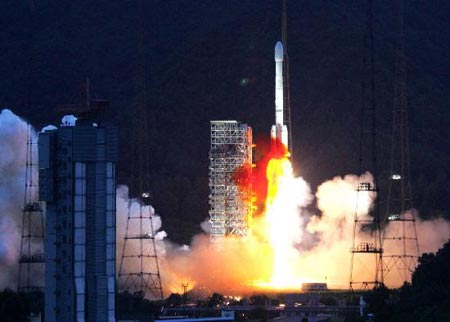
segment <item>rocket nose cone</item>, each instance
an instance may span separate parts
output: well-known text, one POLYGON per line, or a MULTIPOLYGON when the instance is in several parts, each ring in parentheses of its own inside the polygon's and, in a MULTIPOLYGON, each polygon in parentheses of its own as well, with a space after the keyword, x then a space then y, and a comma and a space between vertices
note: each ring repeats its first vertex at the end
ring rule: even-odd
POLYGON ((276 44, 275 49, 275 62, 282 62, 283 60, 284 53, 283 52, 283 46, 281 42, 279 40, 276 44))

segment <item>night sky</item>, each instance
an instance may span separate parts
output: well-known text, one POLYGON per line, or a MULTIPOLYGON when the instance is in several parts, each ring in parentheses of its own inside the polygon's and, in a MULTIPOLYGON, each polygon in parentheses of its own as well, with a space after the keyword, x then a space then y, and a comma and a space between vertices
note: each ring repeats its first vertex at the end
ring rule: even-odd
MULTIPOLYGON (((281 37, 281 1, 148 1, 139 9, 136 1, 18 1, 6 0, 0 5, 1 49, 0 56, 0 105, 31 121, 36 128, 60 122, 53 111, 58 104, 79 102, 81 81, 89 77, 96 96, 110 100, 112 119, 119 126, 121 137, 119 171, 119 183, 134 185, 130 177, 135 152, 132 143, 144 136, 151 155, 148 173, 153 206, 163 219, 170 237, 186 244, 194 234, 200 231, 199 223, 207 217, 209 129, 209 119, 236 119, 252 125, 256 140, 266 140, 273 122, 274 80, 273 46, 281 37), (142 114, 143 107, 149 126, 141 129, 131 126, 142 114)), ((359 171, 359 112, 361 104, 361 82, 368 79, 362 74, 363 40, 366 31, 365 2, 291 1, 288 14, 289 24, 288 47, 290 69, 295 171, 315 187, 326 179, 359 171)), ((450 216, 447 206, 449 201, 450 115, 448 104, 450 93, 449 27, 447 22, 450 5, 447 1, 408 3, 405 10, 406 59, 411 141, 412 181, 416 205, 423 217, 450 216)), ((388 169, 396 27, 396 9, 390 0, 374 1, 375 73, 376 86, 379 174, 385 174, 388 169)))

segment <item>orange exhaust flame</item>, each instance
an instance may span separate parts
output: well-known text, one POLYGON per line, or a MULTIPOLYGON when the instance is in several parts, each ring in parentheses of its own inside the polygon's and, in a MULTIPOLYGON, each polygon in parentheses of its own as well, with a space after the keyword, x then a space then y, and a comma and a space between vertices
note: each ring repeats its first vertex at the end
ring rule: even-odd
MULTIPOLYGON (((272 140, 269 153, 258 162, 251 181, 253 189, 256 193, 256 198, 258 205, 258 214, 264 219, 257 221, 249 228, 258 236, 269 244, 269 253, 265 260, 265 265, 270 268, 266 281, 261 280, 250 282, 254 286, 265 289, 300 289, 301 281, 295 268, 295 262, 298 257, 298 252, 295 248, 295 244, 298 240, 301 221, 298 215, 299 202, 303 203, 308 191, 298 186, 302 183, 294 178, 292 166, 289 157, 289 150, 277 139, 272 140), (297 191, 301 192, 305 195, 298 195, 297 191)), ((238 171, 240 179, 235 182, 250 182, 242 179, 242 168, 238 171)))
POLYGON ((265 170, 267 182, 267 193, 265 201, 265 209, 264 216, 267 227, 267 238, 273 251, 272 266, 272 271, 268 283, 260 283, 260 286, 267 288, 284 289, 299 289, 301 285, 301 281, 296 270, 295 260, 298 254, 295 248, 295 242, 299 242, 298 238, 300 226, 300 219, 298 215, 298 211, 299 203, 304 197, 296 195, 295 191, 299 191, 298 182, 294 177, 288 149, 279 140, 273 140, 268 162, 265 170))
MULTIPOLYGON (((246 164, 237 170, 233 178, 241 189, 252 189, 254 196, 249 199, 257 208, 249 222, 250 234, 245 238, 230 236, 224 239, 219 252, 210 246, 210 237, 204 234, 195 236, 188 251, 180 250, 175 245, 171 246, 166 241, 164 258, 161 265, 163 283, 175 289, 182 282, 187 281, 198 289, 237 295, 249 295, 255 292, 282 292, 301 291, 302 283, 319 282, 326 282, 330 288, 348 288, 348 278, 354 214, 357 197, 356 187, 360 181, 374 182, 370 173, 364 173, 359 177, 355 175, 338 176, 323 183, 318 187, 315 196, 317 203, 318 213, 310 213, 306 208, 314 198, 307 183, 300 177, 294 177, 288 151, 276 141, 262 156, 254 169, 252 164, 246 164)), ((369 195, 358 199, 358 211, 363 215, 367 214, 372 206, 375 195, 369 195)), ((371 270, 356 273, 362 279, 370 278, 371 270)), ((442 225, 447 232, 450 225, 442 225)), ((356 234, 363 236, 365 232, 361 231, 356 234)), ((259 148, 264 146, 258 143, 259 148)))

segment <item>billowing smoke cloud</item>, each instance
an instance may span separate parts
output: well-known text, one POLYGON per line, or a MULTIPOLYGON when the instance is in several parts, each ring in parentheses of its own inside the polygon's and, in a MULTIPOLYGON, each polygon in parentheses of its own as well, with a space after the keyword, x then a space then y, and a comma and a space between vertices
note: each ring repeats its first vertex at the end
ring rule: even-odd
MULTIPOLYGON (((369 173, 365 173, 359 177, 355 175, 347 175, 343 177, 337 177, 325 182, 319 186, 316 193, 317 203, 320 214, 311 217, 306 229, 310 233, 309 238, 313 238, 313 246, 308 249, 299 249, 299 266, 309 282, 327 282, 330 287, 344 288, 348 287, 350 267, 350 248, 352 244, 355 211, 357 206, 359 218, 367 217, 375 197, 375 193, 362 193, 358 195, 356 189, 359 181, 373 183, 373 176, 369 173)), ((373 279, 373 270, 369 269, 357 273, 362 280, 373 279)), ((356 231, 356 239, 368 240, 368 236, 361 231, 356 231)), ((367 267, 371 267, 371 263, 367 263, 367 267)))
MULTIPOLYGON (((315 261, 320 262, 320 266, 316 267, 317 277, 326 276, 331 286, 346 287, 348 282, 351 261, 349 249, 352 245, 355 210, 357 204, 358 218, 362 220, 372 207, 375 195, 362 193, 358 196, 355 190, 359 181, 373 183, 373 177, 367 172, 359 178, 353 175, 348 175, 343 178, 336 177, 319 186, 316 195, 321 215, 312 217, 307 230, 321 234, 316 247, 306 253, 303 258, 305 263, 311 263, 311 269, 315 261)), ((416 220, 416 227, 420 252, 434 252, 446 242, 450 236, 450 222, 441 219, 430 221, 416 220)), ((354 257, 354 281, 373 280, 375 265, 375 255, 360 255, 354 257)), ((388 272, 385 267, 385 283, 390 287, 399 287, 403 282, 404 273, 399 274, 393 270, 388 272)), ((385 255, 401 254, 402 250, 399 243, 392 243, 386 242, 383 246, 385 255)), ((367 233, 357 229, 355 238, 357 246, 360 241, 369 241, 373 240, 367 233)), ((405 234, 407 238, 414 238, 413 226, 411 222, 406 222, 405 234)), ((415 254, 414 243, 410 240, 406 241, 407 249, 407 254, 415 254)), ((393 222, 386 227, 386 231, 401 226, 400 222, 393 222)), ((388 260, 385 257, 385 266, 388 260)))
POLYGON ((211 231, 211 223, 209 218, 205 219, 200 225, 201 229, 207 234, 209 234, 211 231))
MULTIPOLYGON (((129 223, 130 224, 129 231, 134 232, 140 231, 139 230, 137 218, 141 216, 148 217, 152 216, 152 226, 150 226, 150 221, 148 221, 146 225, 143 226, 143 233, 158 232, 162 225, 160 216, 156 215, 153 207, 149 205, 141 207, 140 201, 136 198, 132 199, 129 198, 129 187, 124 185, 119 185, 116 190, 116 197, 117 219, 116 223, 118 236, 125 236, 126 231, 127 220, 129 216, 131 219, 129 223)), ((160 235, 166 233, 162 232, 159 232, 160 235)))
MULTIPOLYGON (((117 189, 117 271, 119 272, 127 221, 130 234, 154 234, 165 294, 172 292, 180 292, 182 283, 193 287, 230 294, 242 294, 271 288, 268 284, 275 268, 273 247, 269 239, 269 232, 274 222, 268 223, 267 218, 262 216, 254 219, 252 232, 248 238, 227 238, 220 246, 220 250, 210 246, 209 236, 205 234, 194 236, 191 245, 177 245, 167 240, 160 218, 151 206, 141 207, 139 200, 128 198, 128 188, 120 185, 117 189), (152 217, 153 227, 144 226, 141 231, 135 218, 141 216, 152 217)), ((372 182, 372 176, 367 172, 360 177, 353 175, 333 178, 319 186, 315 195, 320 213, 316 214, 309 213, 306 209, 313 199, 307 183, 301 178, 294 178, 288 184, 286 192, 290 196, 281 203, 289 210, 284 219, 278 218, 289 225, 280 226, 285 232, 282 236, 293 242, 288 244, 284 256, 290 268, 288 272, 300 287, 300 282, 322 282, 326 280, 331 287, 347 287, 350 267, 350 252, 357 195, 355 189, 359 181, 372 182)), ((17 262, 19 253, 21 225, 21 211, 23 203, 27 126, 25 122, 8 110, 3 110, 0 114, 0 201, 0 275, 0 287, 14 287, 17 280, 17 262)), ((441 218, 433 221, 416 221, 421 252, 434 252, 450 237, 450 224, 441 218)), ((358 202, 358 216, 365 216, 371 208, 375 194, 360 194, 358 202)), ((139 271, 137 264, 127 260, 122 267, 122 273, 139 271)), ((140 252, 135 243, 127 242, 126 253, 131 254, 140 252)), ((209 229, 209 220, 201 224, 206 233, 209 229)), ((145 267, 150 271, 155 271, 150 261, 145 267)), ((359 231, 356 237, 367 238, 359 231)), ((144 253, 151 254, 152 249, 144 249, 144 253)), ((367 274, 370 270, 358 274, 367 274)))
POLYGON ((22 215, 21 210, 23 206, 24 199, 25 179, 26 150, 27 132, 27 123, 21 119, 8 109, 3 109, 0 113, 0 211, 0 272, 0 289, 6 287, 15 288, 18 277, 18 271, 17 266, 20 246, 21 226, 22 215))
POLYGON ((420 220, 416 222, 416 226, 419 243, 419 248, 421 253, 436 252, 444 244, 449 240, 450 236, 450 223, 442 218, 438 218, 431 221, 424 221, 420 220))
MULTIPOLYGON (((355 211, 357 203, 358 217, 361 219, 368 215, 376 196, 374 192, 357 194, 356 189, 359 182, 374 182, 371 173, 366 173, 359 177, 353 174, 342 177, 336 177, 320 185, 315 193, 320 214, 309 214, 305 208, 311 201, 307 188, 301 196, 296 196, 304 202, 290 201, 295 207, 291 209, 298 217, 296 221, 289 221, 292 227, 286 234, 293 234, 290 238, 294 243, 287 250, 290 273, 295 272, 293 278, 301 282, 327 282, 330 288, 348 288, 351 257, 350 247, 352 246, 355 211)), ((258 218, 254 224, 257 228, 250 237, 245 239, 227 238, 221 245, 220 252, 209 245, 209 238, 206 234, 195 236, 189 251, 183 250, 171 245, 165 248, 164 256, 161 256, 163 282, 166 291, 180 292, 181 283, 230 294, 242 294, 271 288, 263 282, 269 280, 275 268, 273 262, 274 252, 264 232, 267 226, 263 218, 258 218)), ((431 221, 417 221, 416 225, 420 243, 420 252, 434 252, 450 237, 450 223, 442 219, 431 221)), ((356 280, 373 280, 375 256, 369 255, 361 265, 354 265, 356 280)), ((370 241, 369 232, 356 231, 356 245, 360 241, 370 241)), ((390 278, 388 286, 396 287, 402 284, 395 278, 390 278)), ((386 252, 392 253, 393 249, 385 249, 386 252)), ((208 223, 201 224, 207 229, 208 223)), ((305 182, 300 178, 295 178, 301 182, 305 182)))
POLYGON ((127 279, 127 274, 131 273, 135 274, 141 271, 141 259, 146 272, 156 273, 157 269, 156 262, 153 256, 156 254, 151 241, 153 237, 156 242, 156 253, 161 257, 165 255, 167 245, 163 240, 167 235, 165 231, 160 231, 161 225, 161 218, 155 212, 153 207, 149 205, 143 205, 139 199, 135 198, 129 198, 129 190, 127 186, 121 185, 116 188, 116 202, 117 212, 116 223, 117 227, 116 250, 116 264, 117 274, 124 274, 119 276, 119 290, 125 290, 134 291, 132 284, 134 283, 127 279), (125 255, 122 262, 122 254, 126 254, 125 255), (139 255, 144 254, 143 258, 139 255))

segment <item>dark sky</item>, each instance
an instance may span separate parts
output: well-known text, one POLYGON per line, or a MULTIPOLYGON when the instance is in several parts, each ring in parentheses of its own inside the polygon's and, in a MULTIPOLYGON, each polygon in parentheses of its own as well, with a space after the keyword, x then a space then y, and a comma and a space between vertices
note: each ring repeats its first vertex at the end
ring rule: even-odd
MULTIPOLYGON (((185 205, 193 207, 192 223, 207 216, 207 185, 209 138, 209 119, 237 119, 252 125, 256 137, 267 137, 273 120, 274 82, 273 48, 281 33, 281 1, 174 1, 145 1, 140 11, 136 1, 35 1, 31 11, 30 2, 5 0, 0 5, 1 50, 0 55, 0 106, 11 108, 40 127, 57 120, 52 111, 57 104, 79 101, 79 84, 88 75, 97 96, 109 99, 122 134, 120 172, 123 181, 127 182, 133 157, 131 142, 142 135, 149 138, 151 155, 149 176, 154 184, 156 210, 176 219, 185 205), (131 125, 143 100, 150 126, 145 130, 139 130, 131 125), (191 205, 189 198, 202 200, 191 205), (180 185, 185 185, 179 192, 172 192, 180 185), (186 194, 195 190, 197 195, 186 194)), ((359 112, 361 105, 361 82, 369 79, 362 74, 363 40, 366 31, 365 2, 289 1, 289 52, 295 162, 296 171, 315 187, 329 177, 358 172, 359 112)), ((450 3, 446 1, 407 3, 405 10, 405 43, 411 142, 412 180, 418 207, 426 215, 448 214, 450 143, 448 102, 450 97, 449 24, 450 3)), ((380 174, 388 170, 396 31, 396 10, 390 0, 374 1, 375 71, 380 174)))

